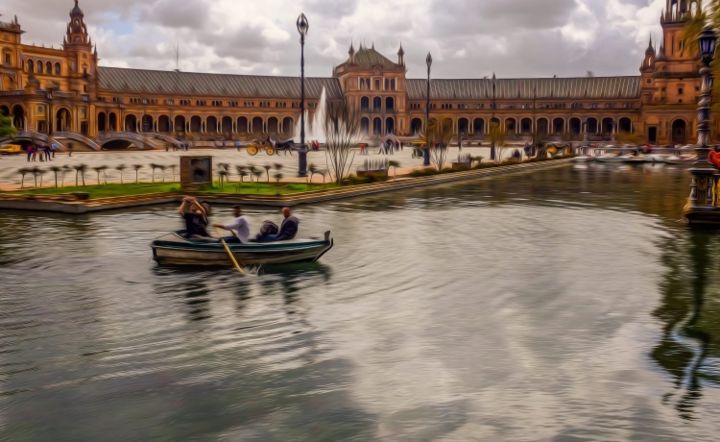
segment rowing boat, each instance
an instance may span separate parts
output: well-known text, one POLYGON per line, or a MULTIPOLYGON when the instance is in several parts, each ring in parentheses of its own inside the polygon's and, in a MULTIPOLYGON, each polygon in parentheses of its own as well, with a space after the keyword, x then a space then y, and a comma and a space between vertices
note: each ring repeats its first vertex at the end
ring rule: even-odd
MULTIPOLYGON (((323 239, 316 238, 264 243, 228 244, 233 255, 241 265, 257 265, 284 264, 302 262, 314 262, 318 260, 333 247, 334 243, 329 230, 323 239)), ((179 231, 162 236, 151 243, 153 259, 162 265, 185 266, 206 266, 223 267, 233 265, 223 245, 216 240, 192 240, 184 238, 179 231)))

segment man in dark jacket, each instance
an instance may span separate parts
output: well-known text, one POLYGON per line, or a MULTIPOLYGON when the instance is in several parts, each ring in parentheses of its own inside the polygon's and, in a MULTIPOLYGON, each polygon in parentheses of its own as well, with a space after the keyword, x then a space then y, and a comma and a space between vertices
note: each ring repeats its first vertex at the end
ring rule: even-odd
POLYGON ((292 215, 292 210, 286 206, 282 211, 284 218, 277 235, 272 235, 266 239, 269 241, 285 241, 294 239, 297 234, 299 227, 299 221, 296 217, 292 215))

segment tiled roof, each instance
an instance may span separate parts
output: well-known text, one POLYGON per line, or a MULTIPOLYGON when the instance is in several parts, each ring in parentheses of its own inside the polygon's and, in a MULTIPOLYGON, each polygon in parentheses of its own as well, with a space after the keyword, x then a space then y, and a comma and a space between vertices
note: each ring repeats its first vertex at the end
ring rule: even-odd
MULTIPOLYGON (((98 67, 99 90, 128 93, 167 94, 190 96, 258 98, 277 98, 300 99, 300 77, 285 77, 215 74, 147 70, 106 67, 98 67)), ((334 78, 306 78, 306 97, 318 100, 324 87, 329 98, 343 98, 338 80, 334 78)))
MULTIPOLYGON (((511 79, 496 79, 496 99, 532 99, 536 89, 538 98, 593 99, 631 99, 640 98, 640 76, 629 76, 625 77, 593 77, 571 78, 511 79)), ((431 97, 439 99, 474 99, 479 100, 492 99, 492 79, 432 79, 431 84, 431 97)), ((407 79, 407 86, 410 99, 421 99, 426 97, 427 80, 407 79)))
POLYGON ((401 66, 387 58, 372 47, 369 49, 361 46, 359 50, 355 53, 353 63, 350 63, 349 59, 341 65, 349 65, 369 68, 378 66, 389 69, 399 69, 401 66))

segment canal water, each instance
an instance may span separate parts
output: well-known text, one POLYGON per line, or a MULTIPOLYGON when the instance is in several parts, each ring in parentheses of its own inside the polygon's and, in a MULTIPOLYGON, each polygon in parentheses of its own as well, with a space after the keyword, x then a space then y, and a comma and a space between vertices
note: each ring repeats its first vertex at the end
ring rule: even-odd
MULTIPOLYGON (((351 440, 419 441, 430 440, 609 440, 686 441, 718 440, 720 413, 720 233, 690 232, 680 221, 689 181, 686 171, 659 167, 570 167, 486 181, 372 197, 301 209, 302 231, 310 236, 332 227, 337 246, 319 265, 267 269, 258 276, 242 277, 230 270, 189 272, 157 267, 151 259, 150 240, 179 226, 172 206, 78 217, 1 212, 0 219, 0 441, 107 441, 222 440, 226 441, 351 440)), ((254 227, 275 213, 250 211, 254 227)), ((228 209, 216 208, 215 220, 228 217, 228 209)))

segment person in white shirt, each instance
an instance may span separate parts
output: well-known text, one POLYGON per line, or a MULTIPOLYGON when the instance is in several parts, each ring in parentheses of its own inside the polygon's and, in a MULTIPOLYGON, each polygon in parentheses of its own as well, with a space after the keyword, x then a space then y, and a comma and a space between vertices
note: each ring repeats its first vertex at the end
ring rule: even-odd
POLYGON ((235 220, 231 223, 226 225, 220 224, 213 224, 213 227, 225 230, 232 233, 234 235, 222 238, 224 240, 228 243, 241 243, 243 244, 248 243, 250 234, 250 226, 247 218, 243 216, 241 207, 235 206, 233 210, 235 220))

